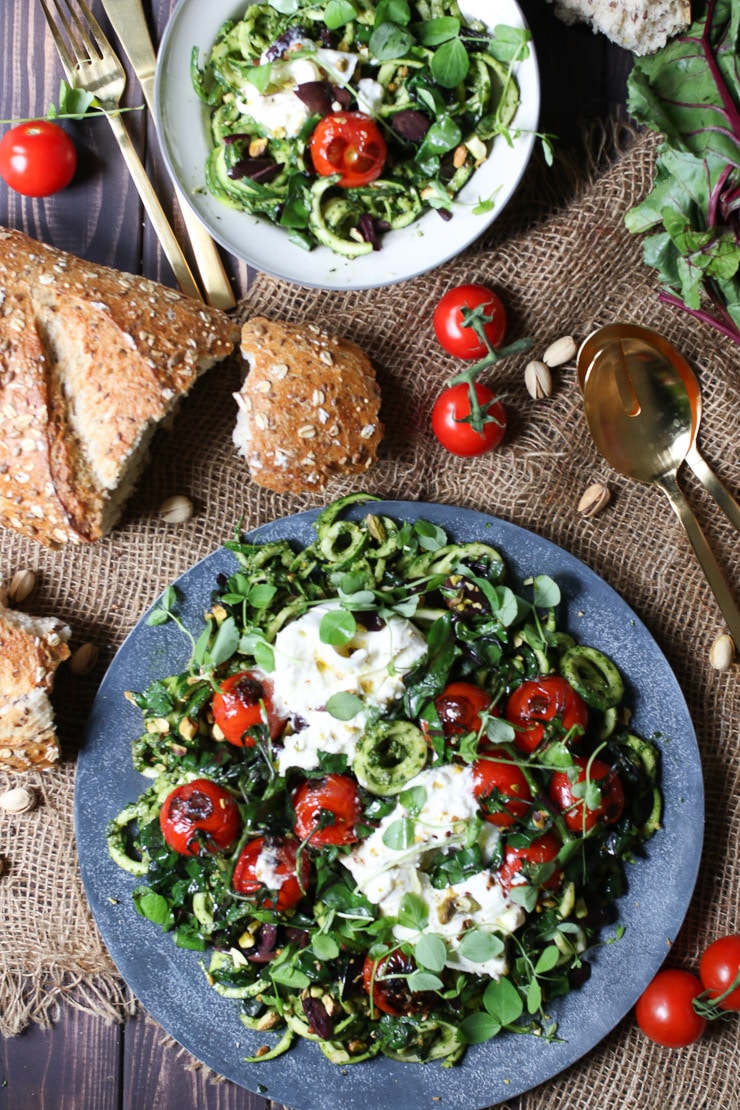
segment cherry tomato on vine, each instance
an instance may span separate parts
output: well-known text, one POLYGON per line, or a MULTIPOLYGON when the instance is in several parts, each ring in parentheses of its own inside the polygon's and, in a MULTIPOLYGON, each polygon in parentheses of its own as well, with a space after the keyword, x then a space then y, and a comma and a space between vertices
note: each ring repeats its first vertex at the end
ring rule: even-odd
POLYGON ((362 975, 364 988, 368 995, 372 994, 373 1003, 376 1008, 392 1016, 401 1016, 424 1012, 437 1000, 433 992, 412 991, 408 985, 406 977, 417 969, 412 957, 397 949, 375 962, 368 954, 364 961, 362 975))
POLYGON ((350 776, 336 773, 315 780, 307 780, 295 790, 292 800, 296 816, 295 834, 302 841, 310 837, 311 848, 329 845, 345 845, 354 843, 358 838, 354 828, 362 812, 362 806, 355 782, 350 776))
POLYGON ((244 846, 235 865, 232 880, 233 889, 242 895, 258 895, 257 900, 262 907, 283 911, 294 907, 301 899, 307 890, 311 874, 311 865, 307 854, 301 853, 300 878, 297 869, 297 842, 284 837, 265 838, 260 836, 253 839, 244 846))
POLYGON ((486 317, 492 318, 482 326, 484 333, 493 348, 499 347, 504 339, 507 326, 506 308, 498 295, 482 284, 470 283, 452 288, 445 293, 436 306, 433 316, 433 327, 439 343, 448 353, 462 359, 481 359, 488 354, 488 348, 481 340, 472 326, 464 326, 463 309, 473 310, 482 306, 486 317))
POLYGON ((61 127, 47 120, 36 120, 17 125, 6 132, 0 141, 0 175, 14 191, 29 197, 45 197, 60 191, 69 184, 76 170, 77 156, 73 141, 61 127))
POLYGON ((501 828, 509 827, 514 824, 516 819, 526 816, 531 804, 531 792, 525 776, 521 768, 512 762, 505 750, 493 748, 473 764, 473 792, 483 812, 485 820, 501 828))
MULTIPOLYGON (((715 999, 730 987, 737 979, 740 972, 740 935, 727 935, 716 940, 706 949, 701 958, 699 968, 699 975, 704 988, 708 992, 709 1000, 715 999)), ((717 1004, 719 1009, 729 1011, 740 1011, 740 984, 727 997, 717 1004)))
POLYGON ((562 812, 565 823, 573 831, 589 831, 600 821, 607 825, 616 822, 623 813, 625 800, 623 785, 617 770, 599 759, 592 760, 590 766, 585 758, 578 757, 573 760, 579 769, 577 777, 573 783, 567 771, 555 771, 550 782, 549 796, 562 812), (588 782, 598 785, 600 800, 596 807, 590 808, 574 791, 574 785, 588 782))
POLYGON ((557 718, 566 732, 577 725, 585 730, 588 720, 587 706, 565 679, 553 674, 534 679, 526 680, 512 692, 508 699, 504 713, 505 718, 512 724, 518 727, 514 742, 523 752, 531 753, 541 743, 545 732, 545 724, 557 718))
POLYGON ((500 444, 505 434, 507 419, 505 408, 490 389, 481 383, 475 382, 474 386, 479 403, 489 419, 485 422, 481 431, 476 431, 465 419, 471 415, 470 395, 467 383, 463 382, 445 388, 440 394, 433 407, 431 419, 433 432, 438 440, 450 453, 464 457, 477 456, 493 450, 500 444))
POLYGON ((387 152, 386 143, 378 126, 371 117, 359 112, 340 111, 323 117, 317 125, 312 135, 310 145, 311 158, 316 172, 322 177, 341 174, 338 185, 347 188, 365 185, 377 179, 382 174, 387 152))
POLYGON ((228 742, 238 746, 253 747, 256 741, 245 733, 249 728, 262 723, 267 723, 271 739, 276 739, 286 722, 276 712, 273 705, 271 684, 262 676, 250 671, 240 671, 226 678, 213 698, 212 709, 214 720, 228 742))
POLYGON ((674 1048, 686 1047, 696 1041, 703 1033, 707 1023, 706 1019, 697 1013, 693 1006, 693 1001, 702 991, 702 984, 698 977, 687 971, 678 969, 660 970, 638 1000, 635 1009, 636 1020, 641 1030, 648 1038, 665 1047, 674 1048))
POLYGON ((165 841, 174 851, 184 855, 198 855, 228 849, 240 833, 241 819, 237 802, 225 788, 207 779, 197 779, 176 788, 167 796, 160 811, 160 825, 165 841))
MULTIPOLYGON (((504 854, 504 861, 498 873, 499 880, 505 890, 510 889, 516 876, 522 871, 526 878, 539 867, 553 862, 562 846, 554 834, 547 832, 526 846, 518 847, 507 845, 504 854)), ((540 885, 549 890, 557 889, 561 885, 563 876, 561 869, 557 868, 540 885)))

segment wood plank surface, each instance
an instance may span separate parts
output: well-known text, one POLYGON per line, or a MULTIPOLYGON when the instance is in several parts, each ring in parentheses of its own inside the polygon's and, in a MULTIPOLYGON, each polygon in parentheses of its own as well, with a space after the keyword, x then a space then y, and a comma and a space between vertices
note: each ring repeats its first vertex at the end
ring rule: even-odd
MULTIPOLYGON (((141 1012, 124 1025, 114 1025, 68 1006, 50 1030, 33 1026, 15 1038, 0 1040, 0 1110, 188 1110, 266 1110, 277 1105, 226 1081, 215 1081, 141 1012)), ((176 284, 145 217, 106 121, 66 123, 79 151, 79 167, 71 187, 45 201, 22 198, 0 183, 0 222, 83 257, 176 284)), ((585 27, 564 27, 545 0, 519 0, 535 36, 543 86, 541 130, 558 137, 561 149, 577 144, 594 121, 608 120, 622 113, 631 57, 585 27)), ((57 100, 62 70, 37 0, 0 0, 0 119, 7 121, 44 115, 50 103, 57 100)), ((158 147, 153 123, 144 112, 132 112, 125 117, 164 205, 179 233, 183 227, 158 147)), ((176 0, 143 0, 154 35, 158 39, 176 0)), ((246 289, 249 277, 245 263, 224 255, 226 267, 238 296, 246 289)), ((133 106, 143 103, 137 83, 131 74, 124 102, 133 106)), ((91 7, 106 30, 111 31, 97 1, 91 7)))

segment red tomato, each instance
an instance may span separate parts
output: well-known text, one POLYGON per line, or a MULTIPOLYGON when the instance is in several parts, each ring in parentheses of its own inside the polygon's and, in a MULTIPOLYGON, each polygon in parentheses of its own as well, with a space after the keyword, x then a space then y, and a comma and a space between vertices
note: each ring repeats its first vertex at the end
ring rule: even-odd
POLYGON ((393 1016, 399 1016, 425 1012, 436 999, 434 992, 414 992, 408 987, 406 977, 417 969, 413 959, 399 950, 395 950, 378 961, 374 961, 369 955, 365 958, 362 975, 364 989, 372 998, 375 1008, 393 1016))
POLYGON ((433 315, 433 326, 437 339, 445 351, 459 358, 472 360, 484 358, 489 352, 488 347, 481 340, 473 327, 464 325, 463 309, 472 310, 482 305, 486 316, 491 319, 483 325, 484 333, 493 349, 499 347, 503 340, 507 325, 507 316, 505 306, 497 294, 484 285, 473 283, 458 286, 447 291, 438 302, 433 315))
POLYGON ((198 779, 174 789, 166 798, 160 811, 160 825, 165 840, 169 847, 182 855, 198 855, 228 849, 236 839, 240 831, 241 821, 238 805, 233 796, 223 787, 207 779, 198 779))
POLYGON ((501 442, 505 434, 507 420, 505 408, 489 388, 477 382, 473 383, 477 398, 488 419, 479 433, 465 420, 471 413, 469 389, 467 383, 463 382, 445 388, 434 403, 431 419, 433 432, 438 440, 450 453, 465 457, 475 456, 494 450, 501 442))
POLYGON ((585 730, 588 720, 588 711, 586 705, 565 679, 558 676, 550 675, 526 681, 514 690, 508 699, 504 715, 508 721, 519 728, 515 737, 515 743, 522 751, 530 753, 539 745, 545 735, 545 723, 557 718, 566 732, 577 725, 585 730))
MULTIPOLYGON (((705 990, 709 993, 709 1000, 715 999, 738 981, 740 973, 740 935, 728 935, 715 940, 706 950, 700 959, 699 975, 705 990)), ((740 1011, 740 984, 729 995, 717 1004, 721 1010, 740 1011)))
POLYGON ((311 872, 310 862, 306 854, 302 852, 300 878, 297 869, 297 842, 283 837, 267 838, 259 836, 248 842, 241 851, 233 872, 232 885, 236 892, 246 895, 259 895, 259 904, 265 908, 283 911, 293 907, 302 899, 309 884, 311 872), (261 896, 268 891, 277 894, 277 899, 261 896))
MULTIPOLYGON (((509 890, 515 877, 522 871, 526 878, 529 872, 544 864, 551 863, 557 855, 561 846, 557 838, 551 833, 546 833, 525 847, 514 847, 507 845, 504 855, 504 862, 498 873, 499 880, 505 890, 509 890)), ((552 891, 560 886, 563 877, 561 869, 557 869, 540 885, 552 891)))
POLYGON ((702 1035, 707 1023, 694 1009, 693 1001, 702 991, 702 984, 698 977, 687 971, 678 969, 660 970, 638 1000, 635 1010, 636 1019, 641 1030, 649 1038, 660 1045, 671 1048, 680 1048, 690 1045, 702 1035))
POLYGON ((580 784, 586 782, 588 776, 591 782, 598 783, 601 799, 598 807, 592 809, 584 805, 583 799, 575 796, 573 792, 574 785, 566 771, 556 771, 551 780, 549 792, 550 798, 561 809, 565 823, 571 830, 580 832, 590 831, 599 820, 608 825, 616 822, 623 812, 625 799, 623 786, 618 773, 614 768, 600 760, 594 759, 588 768, 588 759, 575 757, 574 761, 579 770, 576 782, 580 784))
POLYGON ((74 144, 68 134, 58 125, 46 120, 37 120, 17 125, 9 130, 0 141, 0 175, 13 190, 25 196, 44 197, 58 192, 69 184, 76 170, 77 158, 74 144))
POLYGON ((379 178, 384 166, 387 152, 386 143, 378 126, 372 118, 360 112, 341 111, 323 117, 317 125, 311 138, 310 147, 311 156, 316 173, 325 177, 341 173, 338 185, 348 188, 365 185, 379 178))
POLYGON ((310 846, 315 847, 351 844, 357 840, 355 825, 362 811, 361 801, 354 781, 350 776, 341 774, 329 774, 324 779, 306 781, 295 790, 292 800, 296 815, 295 834, 302 841, 310 836, 310 846), (330 823, 322 824, 329 817, 330 823))
POLYGON ((492 715, 499 716, 497 708, 491 706, 491 696, 485 691, 471 682, 457 681, 447 685, 433 701, 439 718, 444 736, 448 740, 471 732, 478 733, 482 726, 480 714, 488 710, 492 715))
POLYGON ((238 746, 253 747, 255 743, 254 738, 244 735, 250 727, 264 723, 268 725, 270 735, 273 740, 279 735, 286 722, 276 714, 273 705, 271 684, 263 676, 251 671, 242 671, 230 676, 221 683, 219 691, 213 698, 212 709, 214 720, 228 742, 238 746))
POLYGON ((482 758, 473 763, 473 792, 477 799, 487 821, 499 827, 508 827, 514 824, 515 819, 525 816, 531 804, 531 793, 522 769, 512 762, 505 750, 493 748, 482 758))

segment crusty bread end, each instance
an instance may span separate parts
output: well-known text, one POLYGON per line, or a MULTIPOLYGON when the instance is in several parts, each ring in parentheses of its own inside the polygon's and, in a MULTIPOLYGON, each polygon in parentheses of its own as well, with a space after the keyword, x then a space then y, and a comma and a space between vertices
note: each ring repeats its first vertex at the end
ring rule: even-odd
POLYGON ((685 30, 691 23, 691 0, 621 0, 617 3, 612 0, 547 0, 555 5, 556 14, 566 23, 584 22, 590 24, 595 33, 601 32, 613 42, 636 55, 645 55, 653 53, 665 45, 669 39, 685 30))

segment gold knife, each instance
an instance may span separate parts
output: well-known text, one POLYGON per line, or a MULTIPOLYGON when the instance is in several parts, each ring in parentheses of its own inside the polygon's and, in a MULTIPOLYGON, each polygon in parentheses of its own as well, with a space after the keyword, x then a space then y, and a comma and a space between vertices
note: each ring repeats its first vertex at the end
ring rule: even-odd
MULTIPOLYGON (((154 120, 154 89, 156 58, 141 0, 102 0, 102 5, 139 81, 148 108, 154 120)), ((181 191, 174 187, 192 246, 207 301, 210 305, 223 309, 234 308, 235 298, 218 251, 214 242, 182 196, 181 191)))

